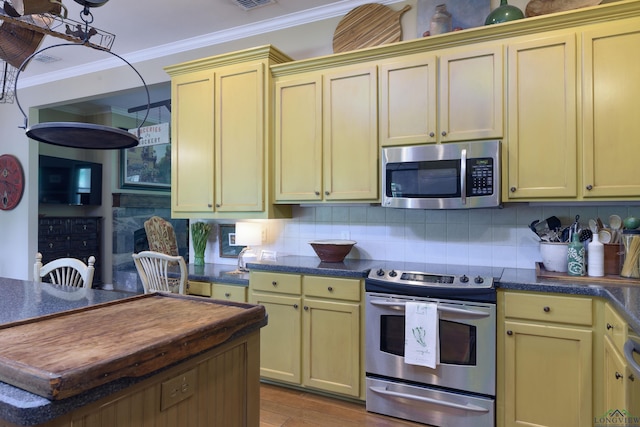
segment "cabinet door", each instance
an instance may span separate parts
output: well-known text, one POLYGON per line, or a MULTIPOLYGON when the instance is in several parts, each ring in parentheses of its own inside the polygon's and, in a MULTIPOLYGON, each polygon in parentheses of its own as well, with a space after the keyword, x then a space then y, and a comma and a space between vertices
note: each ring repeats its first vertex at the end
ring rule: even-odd
POLYGON ((342 394, 358 397, 360 393, 360 313, 359 304, 325 301, 308 298, 304 300, 303 323, 303 385, 342 394))
POLYGON ((215 210, 219 212, 259 212, 264 210, 264 143, 265 139, 264 63, 226 67, 216 72, 216 107, 220 113, 215 115, 215 210))
POLYGON ((276 81, 275 86, 275 201, 322 201, 322 77, 320 73, 306 77, 292 80, 276 81))
POLYGON ((511 199, 531 199, 549 197, 577 197, 577 141, 576 46, 575 35, 571 33, 547 38, 510 44, 508 48, 508 111, 508 190, 504 197, 511 199))
POLYGON ((640 109, 640 79, 636 78, 630 70, 640 70, 640 55, 632 54, 640 49, 640 19, 617 22, 615 25, 607 25, 584 33, 584 60, 584 121, 583 180, 582 193, 584 197, 617 196, 625 196, 637 198, 640 193, 640 174, 634 172, 637 168, 637 138, 640 133, 640 121, 637 116, 640 109))
MULTIPOLYGON (((607 412, 618 410, 624 413, 625 410, 630 411, 630 407, 631 387, 634 385, 630 378, 631 374, 624 358, 616 349, 615 345, 609 337, 605 337, 604 342, 604 407, 607 412)), ((631 415, 638 415, 634 413, 631 415)))
POLYGON ((379 114, 380 146, 386 146, 436 142, 436 105, 437 100, 436 89, 436 60, 434 55, 420 55, 410 59, 384 64, 379 67, 379 92, 380 108, 379 114))
POLYGON ((265 378, 296 384, 301 384, 301 316, 300 312, 301 298, 290 296, 252 292, 250 303, 263 305, 268 313, 268 325, 260 329, 260 375, 265 378))
POLYGON ((592 425, 592 330, 566 327, 505 321, 506 336, 504 344, 505 358, 504 363, 505 389, 504 396, 505 426, 548 426, 579 427, 592 425))
POLYGON ((214 138, 213 131, 214 109, 214 73, 210 71, 203 71, 177 76, 172 79, 172 103, 173 107, 172 118, 172 189, 171 193, 172 207, 172 212, 177 213, 200 212, 213 212, 213 192, 214 138))
POLYGON ((324 200, 378 200, 378 172, 377 109, 377 75, 375 66, 344 69, 324 75, 323 86, 323 138, 324 200))
POLYGON ((500 138, 503 134, 503 58, 502 45, 479 49, 467 49, 442 55, 440 59, 439 72, 440 83, 439 106, 439 126, 440 138, 442 142, 492 138, 500 138))

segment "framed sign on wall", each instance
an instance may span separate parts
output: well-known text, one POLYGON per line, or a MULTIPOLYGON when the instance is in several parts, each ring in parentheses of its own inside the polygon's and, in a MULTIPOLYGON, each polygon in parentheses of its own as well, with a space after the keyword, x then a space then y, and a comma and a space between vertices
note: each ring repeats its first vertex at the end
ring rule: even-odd
MULTIPOLYGON (((171 186, 171 151, 169 123, 162 123, 155 125, 140 127, 139 146, 121 150, 121 188, 136 188, 169 191, 171 186)), ((137 129, 133 129, 129 132, 137 132, 137 129)))

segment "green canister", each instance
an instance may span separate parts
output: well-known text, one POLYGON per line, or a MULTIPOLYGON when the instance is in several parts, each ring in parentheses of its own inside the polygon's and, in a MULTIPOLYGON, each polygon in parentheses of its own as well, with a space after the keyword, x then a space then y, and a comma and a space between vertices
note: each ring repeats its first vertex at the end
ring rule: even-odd
POLYGON ((583 243, 579 239, 579 233, 574 233, 572 237, 572 241, 568 244, 568 252, 567 259, 568 265, 567 274, 571 276, 585 276, 585 249, 583 243))

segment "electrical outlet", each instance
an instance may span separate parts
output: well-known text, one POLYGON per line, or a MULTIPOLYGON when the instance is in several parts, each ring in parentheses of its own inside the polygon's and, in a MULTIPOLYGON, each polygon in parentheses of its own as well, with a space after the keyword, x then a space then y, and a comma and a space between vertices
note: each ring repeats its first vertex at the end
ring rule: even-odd
POLYGON ((192 396, 195 392, 196 386, 196 369, 192 369, 192 370, 166 381, 161 384, 161 411, 162 411, 192 396))

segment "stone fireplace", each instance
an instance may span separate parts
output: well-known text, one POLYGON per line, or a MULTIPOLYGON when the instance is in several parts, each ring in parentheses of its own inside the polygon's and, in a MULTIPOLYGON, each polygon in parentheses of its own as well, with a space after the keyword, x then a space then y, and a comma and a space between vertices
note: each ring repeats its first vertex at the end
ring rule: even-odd
POLYGON ((136 292, 142 292, 142 285, 139 280, 132 258, 132 253, 148 247, 144 230, 144 222, 154 215, 164 218, 171 222, 175 230, 179 254, 183 256, 188 264, 189 246, 188 219, 171 219, 170 195, 155 195, 120 193, 114 193, 112 206, 113 224, 113 289, 136 292))

